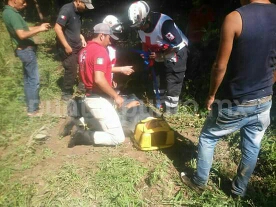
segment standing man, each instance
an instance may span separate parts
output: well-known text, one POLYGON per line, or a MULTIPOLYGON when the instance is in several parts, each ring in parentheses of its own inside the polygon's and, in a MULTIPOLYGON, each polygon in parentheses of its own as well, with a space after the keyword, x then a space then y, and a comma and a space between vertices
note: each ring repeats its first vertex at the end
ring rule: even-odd
POLYGON ((59 54, 62 60, 62 64, 64 68, 64 79, 62 91, 62 100, 67 101, 72 97, 73 93, 73 87, 75 83, 75 80, 77 76, 78 64, 78 52, 84 47, 86 47, 86 42, 84 38, 81 34, 81 23, 82 25, 81 13, 88 9, 92 9, 94 8, 90 0, 74 0, 73 2, 66 4, 61 8, 54 28, 57 35, 58 42, 58 46, 59 54))
POLYGON ((139 36, 142 42, 142 47, 145 52, 151 52, 149 57, 152 61, 163 62, 161 71, 165 70, 166 85, 165 108, 165 112, 173 114, 177 113, 177 108, 185 74, 187 57, 187 49, 188 41, 185 35, 181 31, 170 17, 164 14, 155 12, 150 12, 150 9, 148 5, 145 1, 137 1, 132 3, 128 11, 128 15, 133 24, 131 27, 135 27, 138 31, 139 36))
POLYGON ((207 109, 212 111, 206 120, 199 139, 197 165, 195 176, 190 180, 182 173, 182 181, 198 192, 204 190, 208 180, 210 169, 212 165, 214 149, 217 142, 220 138, 235 131, 240 130, 241 140, 241 148, 242 156, 237 170, 237 174, 232 181, 231 192, 233 197, 240 196, 245 196, 248 183, 256 165, 262 139, 265 132, 270 123, 270 119, 271 97, 273 93, 272 87, 274 83, 276 75, 275 69, 276 65, 276 6, 267 0, 241 0, 241 7, 227 15, 221 29, 221 39, 217 57, 212 69, 211 79, 209 93, 206 102, 207 109), (222 88, 225 90, 221 94, 220 100, 215 100, 217 92, 222 82, 223 80, 222 88))
POLYGON ((82 51, 80 59, 80 74, 86 90, 86 95, 84 102, 85 109, 82 109, 82 115, 89 129, 89 130, 80 129, 73 134, 68 147, 72 147, 80 143, 84 144, 109 145, 117 145, 123 142, 125 139, 124 133, 118 116, 115 109, 111 103, 115 103, 119 109, 120 108, 124 100, 112 87, 112 79, 111 75, 112 69, 112 64, 106 47, 111 44, 110 37, 116 40, 119 40, 113 33, 112 29, 107 24, 99 23, 93 27, 94 33, 93 31, 92 41, 89 41, 87 47, 82 51))
POLYGON ((15 54, 19 57, 23 64, 24 80, 24 88, 25 98, 27 106, 27 116, 39 116, 38 109, 39 111, 39 77, 38 66, 36 56, 36 45, 32 37, 41 32, 47 31, 50 27, 50 23, 44 23, 39 26, 32 27, 28 27, 27 23, 25 22, 23 18, 19 13, 19 11, 23 10, 27 5, 25 0, 8 0, 4 8, 3 15, 3 20, 6 26, 12 40, 12 42, 15 46, 15 54))

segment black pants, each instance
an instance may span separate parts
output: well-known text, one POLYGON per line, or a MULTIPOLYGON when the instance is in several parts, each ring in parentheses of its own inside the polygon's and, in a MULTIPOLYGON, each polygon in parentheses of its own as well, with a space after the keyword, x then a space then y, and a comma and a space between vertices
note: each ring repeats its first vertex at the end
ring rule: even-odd
POLYGON ((65 57, 65 59, 63 59, 62 64, 64 68, 64 79, 62 92, 65 94, 73 94, 73 87, 75 83, 77 75, 78 67, 78 55, 74 53, 73 53, 70 55, 65 57))
POLYGON ((187 47, 185 47, 176 53, 177 57, 177 62, 173 62, 167 61, 160 63, 155 63, 154 67, 155 67, 160 80, 160 85, 158 86, 162 89, 165 84, 166 91, 165 101, 166 107, 170 107, 173 108, 177 106, 178 104, 179 97, 181 93, 183 82, 185 75, 187 59, 187 47), (165 79, 165 83, 164 82, 165 79))

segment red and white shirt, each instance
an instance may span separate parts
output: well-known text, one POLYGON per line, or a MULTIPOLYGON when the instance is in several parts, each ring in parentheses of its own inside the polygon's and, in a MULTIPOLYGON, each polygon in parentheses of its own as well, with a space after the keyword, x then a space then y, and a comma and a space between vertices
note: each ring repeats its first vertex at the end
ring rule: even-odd
POLYGON ((100 90, 94 82, 94 77, 95 71, 101 71, 104 73, 105 77, 111 87, 112 85, 112 80, 111 76, 112 64, 110 60, 110 58, 106 48, 93 41, 89 41, 87 47, 82 49, 79 54, 79 65, 80 71, 79 71, 81 79, 85 86, 86 90, 98 91, 100 90))
MULTIPOLYGON (((163 51, 165 49, 169 48, 173 48, 180 49, 188 45, 188 40, 187 38, 177 26, 177 25, 172 22, 171 28, 173 29, 163 28, 163 26, 164 22, 168 20, 172 20, 170 17, 164 14, 160 13, 153 12, 152 15, 159 16, 157 15, 161 16, 155 21, 157 22, 152 22, 155 26, 151 32, 146 32, 138 29, 138 33, 143 45, 143 49, 148 52, 148 51, 155 52, 163 51)), ((172 51, 172 52, 166 55, 165 57, 167 60, 175 62, 174 58, 176 53, 172 51)), ((164 59, 154 59, 159 62, 164 61, 164 59)))

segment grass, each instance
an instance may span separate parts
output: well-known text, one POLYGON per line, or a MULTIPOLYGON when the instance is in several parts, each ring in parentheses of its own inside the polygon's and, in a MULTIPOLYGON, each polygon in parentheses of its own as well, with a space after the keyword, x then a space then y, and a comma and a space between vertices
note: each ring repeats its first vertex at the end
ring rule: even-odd
MULTIPOLYGON (((50 137, 50 141, 56 143, 57 147, 37 142, 32 142, 32 136, 43 126, 54 133, 57 129, 58 118, 46 115, 38 119, 30 119, 25 116, 25 105, 23 99, 23 87, 20 61, 14 57, 7 33, 1 21, 0 28, 0 70, 1 74, 0 107, 0 206, 120 206, 247 206, 274 206, 276 189, 276 165, 275 122, 271 125, 264 138, 257 167, 249 187, 249 197, 244 200, 234 200, 226 196, 222 189, 225 185, 225 180, 231 178, 235 172, 239 156, 239 133, 233 134, 227 137, 218 145, 210 178, 209 185, 212 189, 205 191, 202 195, 198 195, 180 182, 179 171, 188 168, 193 170, 197 167, 195 157, 190 154, 191 149, 184 138, 180 142, 184 145, 174 146, 174 156, 170 156, 166 150, 143 152, 132 155, 136 149, 123 145, 115 148, 101 147, 81 148, 86 153, 74 154, 74 149, 63 148, 67 140, 56 137, 50 137), (60 150, 66 151, 67 156, 62 155, 60 150), (140 159, 138 155, 142 156, 145 160, 140 159)), ((56 60, 54 46, 54 34, 52 29, 49 33, 44 33, 39 37, 44 40, 38 52, 38 61, 41 79, 41 89, 40 94, 42 100, 54 100, 60 97, 59 81, 62 75, 62 70, 60 66, 60 62, 56 60)), ((205 119, 206 114, 205 110, 197 110, 196 105, 184 103, 180 108, 178 115, 165 118, 178 133, 188 130, 196 137, 199 133, 205 119)), ((194 94, 188 98, 193 101, 194 94)))

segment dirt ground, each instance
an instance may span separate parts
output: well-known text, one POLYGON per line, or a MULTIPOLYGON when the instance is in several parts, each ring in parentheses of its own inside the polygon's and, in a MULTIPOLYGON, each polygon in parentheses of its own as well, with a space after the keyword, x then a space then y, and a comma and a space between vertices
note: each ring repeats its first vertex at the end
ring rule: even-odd
MULTIPOLYGON (((76 146, 72 148, 68 148, 68 144, 70 139, 70 135, 60 138, 58 134, 64 123, 66 117, 61 116, 57 124, 54 125, 47 129, 48 133, 48 137, 46 141, 37 143, 33 146, 36 150, 36 154, 40 154, 45 149, 52 151, 54 155, 44 159, 35 166, 30 169, 24 171, 25 176, 24 176, 19 179, 23 182, 25 178, 29 180, 29 182, 32 177, 34 182, 39 184, 41 187, 45 184, 43 180, 44 173, 57 170, 67 162, 77 162, 78 166, 87 166, 88 163, 97 163, 101 158, 107 154, 111 157, 116 157, 125 156, 130 157, 138 161, 143 165, 150 168, 152 167, 152 162, 151 164, 148 156, 147 156, 145 151, 141 151, 134 146, 133 141, 130 137, 126 137, 124 143, 116 147, 92 146, 76 146)), ((185 169, 185 162, 189 162, 194 157, 195 149, 196 149, 194 143, 198 139, 195 135, 194 129, 190 129, 182 130, 182 135, 175 132, 176 136, 175 144, 172 147, 160 150, 172 161, 173 165, 171 170, 175 172, 175 170, 180 172, 184 170, 189 171, 189 169, 185 169)), ((150 152, 154 154, 159 154, 158 150, 150 152)))
MULTIPOLYGON (((86 146, 82 145, 71 148, 67 147, 70 139, 70 135, 66 136, 67 137, 60 138, 58 134, 60 127, 61 129, 66 118, 60 118, 60 120, 56 126, 51 129, 49 135, 49 139, 45 142, 44 147, 47 147, 53 151, 58 155, 55 159, 54 165, 59 165, 61 159, 65 159, 68 157, 77 156, 81 156, 87 160, 96 161, 100 159, 103 155, 102 151, 108 150, 111 154, 115 156, 122 155, 126 155, 137 160, 142 163, 147 163, 147 158, 145 155, 145 151, 140 150, 135 147, 133 141, 130 137, 126 137, 125 142, 118 147, 91 146, 86 146)), ((197 140, 193 129, 188 129, 179 134, 176 131, 176 144, 169 148, 161 150, 169 154, 172 152, 176 153, 175 149, 178 142, 181 143, 185 143, 179 139, 181 135, 181 139, 185 138, 187 143, 191 145, 197 140)), ((152 151, 153 154, 158 151, 152 151)))
MULTIPOLYGON (((66 112, 66 104, 57 102, 56 104, 44 103, 42 105, 45 114, 57 117, 57 122, 45 127, 47 134, 47 138, 45 141, 29 143, 30 149, 34 149, 36 155, 41 155, 45 149, 52 153, 52 156, 43 158, 41 161, 31 168, 24 171, 24 175, 17 174, 12 179, 18 179, 23 182, 30 182, 32 181, 41 187, 41 191, 46 186, 45 175, 51 172, 54 172, 62 167, 66 163, 77 163, 78 166, 84 169, 89 165, 89 169, 95 169, 98 165, 91 165, 91 163, 98 163, 102 157, 107 155, 111 157, 130 157, 140 162, 145 167, 149 169, 154 169, 154 163, 149 158, 149 156, 146 151, 141 151, 134 146, 133 141, 130 137, 126 137, 124 143, 116 147, 92 146, 76 146, 72 148, 68 148, 68 144, 70 139, 70 135, 63 137, 59 137, 59 132, 65 122, 66 112), (47 105, 52 107, 47 107, 47 105)), ((190 166, 192 161, 196 159, 196 146, 198 138, 198 129, 191 127, 187 127, 175 132, 175 144, 171 147, 163 149, 151 151, 153 157, 157 157, 160 151, 171 161, 170 164, 168 176, 171 177, 167 179, 175 179, 176 175, 183 171, 190 176, 193 172, 193 170, 190 166)), ((219 153, 215 156, 221 161, 226 163, 229 158, 228 147, 226 143, 222 142, 219 153)), ((156 194, 156 188, 150 188, 146 196, 150 200, 152 195, 156 194)), ((179 182, 175 183, 174 190, 176 194, 181 188, 181 183, 179 178, 179 182)), ((8 147, 6 150, 2 151, 4 153, 9 151, 8 147)), ((167 188, 164 185, 163 188, 167 188)))

